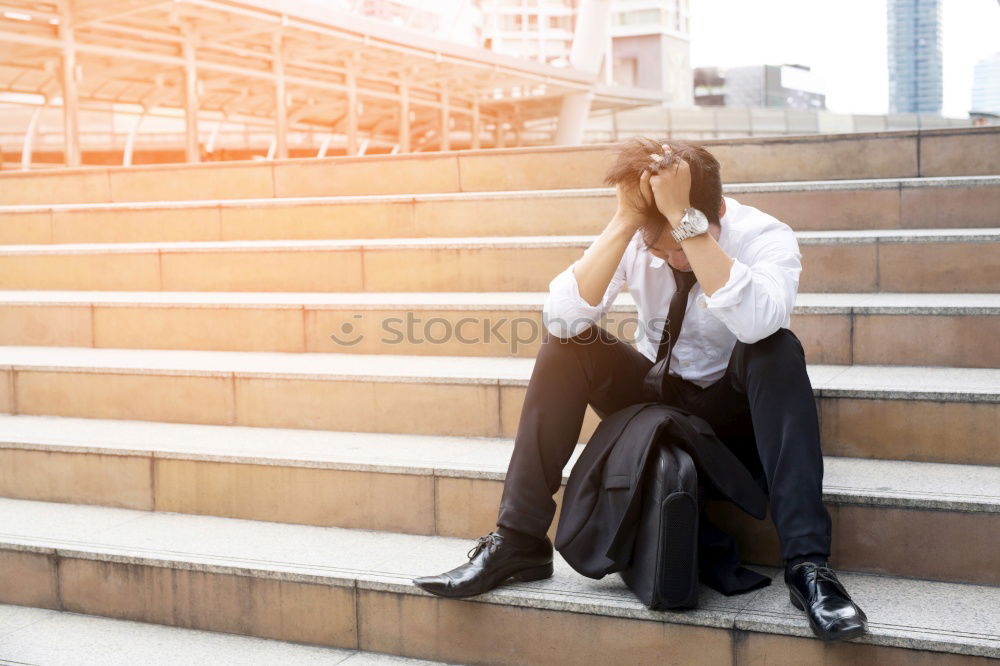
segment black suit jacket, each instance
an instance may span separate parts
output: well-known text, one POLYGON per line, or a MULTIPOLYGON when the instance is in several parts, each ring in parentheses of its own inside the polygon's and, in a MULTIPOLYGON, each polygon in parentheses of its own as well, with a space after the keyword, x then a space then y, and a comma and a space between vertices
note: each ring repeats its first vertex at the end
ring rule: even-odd
MULTIPOLYGON (((767 497, 745 467, 717 436, 706 421, 684 409, 657 402, 633 404, 610 415, 601 422, 571 471, 564 493, 554 546, 574 569, 585 576, 596 578, 628 568, 641 505, 643 470, 655 443, 662 442, 681 447, 690 455, 698 469, 699 483, 710 484, 744 511, 759 519, 766 517, 767 497)), ((740 565, 734 539, 708 521, 703 511, 699 518, 699 578, 707 585, 727 595, 749 591, 770 584, 770 579, 740 565)))

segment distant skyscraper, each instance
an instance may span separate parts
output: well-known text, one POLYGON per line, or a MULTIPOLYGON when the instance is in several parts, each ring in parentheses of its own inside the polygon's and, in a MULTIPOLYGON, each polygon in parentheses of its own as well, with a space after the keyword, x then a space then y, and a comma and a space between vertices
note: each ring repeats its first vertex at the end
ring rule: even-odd
POLYGON ((1000 51, 980 61, 975 65, 972 91, 970 112, 987 113, 1000 115, 1000 51))
POLYGON ((942 26, 942 9, 940 0, 887 0, 888 38, 889 105, 891 113, 940 113, 942 108, 943 89, 942 26))

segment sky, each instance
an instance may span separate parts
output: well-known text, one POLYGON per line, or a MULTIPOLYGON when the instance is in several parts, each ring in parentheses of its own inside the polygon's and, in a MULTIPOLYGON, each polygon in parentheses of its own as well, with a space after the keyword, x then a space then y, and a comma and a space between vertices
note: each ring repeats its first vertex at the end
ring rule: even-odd
MULTIPOLYGON (((884 114, 888 112, 886 0, 691 0, 691 67, 763 64, 800 64, 810 66, 825 87, 828 109, 840 113, 884 114)), ((1000 50, 1000 3, 996 0, 943 0, 944 99, 942 114, 951 117, 968 117, 974 64, 979 60, 1000 50)))

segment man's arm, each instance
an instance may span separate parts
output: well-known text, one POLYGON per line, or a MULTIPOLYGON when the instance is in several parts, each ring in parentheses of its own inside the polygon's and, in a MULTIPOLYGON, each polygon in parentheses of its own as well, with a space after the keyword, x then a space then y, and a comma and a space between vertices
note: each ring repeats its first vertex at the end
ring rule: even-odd
POLYGON ((705 298, 705 306, 731 330, 740 341, 751 344, 774 333, 788 321, 794 307, 801 270, 801 256, 794 233, 788 225, 772 226, 750 241, 745 252, 740 253, 745 260, 734 259, 729 280, 719 289, 705 298))
MULTIPOLYGON (((731 277, 731 268, 735 260, 726 253, 710 233, 705 233, 681 241, 681 246, 688 261, 695 275, 705 294, 711 295, 724 286, 731 277)), ((670 221, 673 228, 677 228, 683 215, 683 211, 680 217, 670 221)))
POLYGON ((543 307, 543 323, 550 333, 560 338, 568 338, 580 334, 591 326, 607 312, 626 282, 625 261, 624 254, 613 268, 613 272, 601 296, 597 300, 597 304, 592 304, 582 296, 575 273, 583 261, 593 259, 598 250, 596 240, 584 253, 584 257, 576 261, 555 277, 549 284, 549 292, 543 307))
POLYGON ((591 306, 599 305, 611 280, 619 265, 626 249, 637 228, 628 222, 616 216, 610 222, 574 265, 573 272, 579 287, 579 295, 591 306))
POLYGON ((582 257, 554 278, 549 284, 549 294, 543 308, 543 323, 552 334, 562 338, 572 337, 584 331, 606 313, 625 282, 624 255, 630 241, 645 219, 640 208, 645 201, 641 186, 648 186, 649 173, 645 173, 637 186, 629 187, 619 184, 617 188, 618 206, 615 214, 598 237, 585 251, 582 257))
MULTIPOLYGON (((745 261, 730 257, 709 233, 702 234, 681 241, 681 246, 704 292, 705 306, 729 328, 740 341, 751 344, 774 333, 786 323, 794 306, 801 269, 801 256, 793 231, 786 225, 778 223, 767 227, 741 253, 745 261)), ((682 159, 677 159, 658 170, 649 180, 657 207, 675 230, 679 225, 685 209, 690 206, 690 166, 682 159)))
MULTIPOLYGON (((678 229, 686 208, 690 207, 691 174, 689 164, 681 158, 676 158, 668 164, 654 167, 657 173, 649 178, 649 188, 658 209, 666 218, 673 229, 678 229)), ((721 247, 710 233, 704 233, 681 241, 681 247, 703 291, 710 295, 725 284, 730 277, 733 260, 721 247)), ((665 146, 664 149, 668 154, 671 150, 665 146)), ((649 174, 649 169, 643 175, 649 174)))

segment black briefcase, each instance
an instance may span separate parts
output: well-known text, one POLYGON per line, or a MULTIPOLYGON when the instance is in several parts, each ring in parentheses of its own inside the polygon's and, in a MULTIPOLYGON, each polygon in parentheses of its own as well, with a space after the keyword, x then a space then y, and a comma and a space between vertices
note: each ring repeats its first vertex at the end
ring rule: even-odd
POLYGON ((618 572, 625 583, 647 608, 655 610, 691 608, 697 606, 699 587, 698 543, 699 525, 699 485, 697 469, 690 455, 681 448, 666 442, 657 442, 650 454, 643 477, 640 518, 635 538, 630 566, 618 572))

